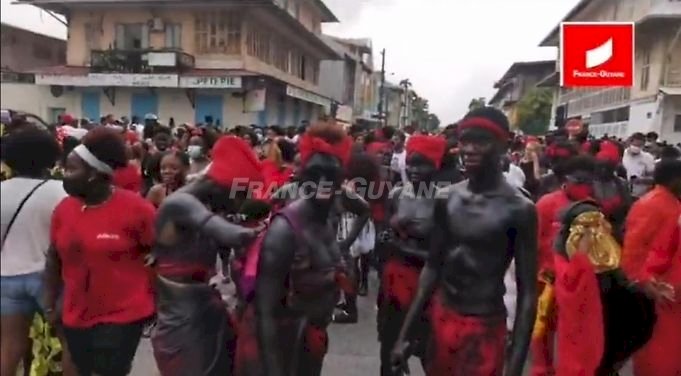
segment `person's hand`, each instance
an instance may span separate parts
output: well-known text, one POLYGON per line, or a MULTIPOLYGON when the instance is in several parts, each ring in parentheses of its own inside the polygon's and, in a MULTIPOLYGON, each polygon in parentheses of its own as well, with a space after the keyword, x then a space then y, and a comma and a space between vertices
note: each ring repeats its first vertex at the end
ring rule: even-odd
POLYGON ((47 308, 49 309, 45 309, 44 313, 45 319, 49 324, 53 329, 57 324, 58 322, 58 316, 56 310, 53 308, 47 308))
POLYGON ((404 340, 398 339, 391 353, 391 359, 390 357, 392 371, 397 374, 403 373, 409 376, 410 372, 409 367, 408 368, 409 350, 410 344, 404 340))
POLYGON ((657 302, 665 306, 675 302, 676 300, 676 293, 675 288, 671 285, 667 283, 652 279, 641 284, 644 293, 657 302))

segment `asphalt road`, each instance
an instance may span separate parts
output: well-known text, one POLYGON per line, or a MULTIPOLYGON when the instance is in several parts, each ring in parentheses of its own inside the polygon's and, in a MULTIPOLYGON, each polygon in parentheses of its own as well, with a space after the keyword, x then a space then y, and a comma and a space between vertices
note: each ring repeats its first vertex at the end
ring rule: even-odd
MULTIPOLYGON (((330 344, 330 350, 325 360, 323 376, 378 376, 380 366, 379 357, 379 346, 376 333, 376 318, 375 299, 377 288, 376 278, 372 278, 370 292, 370 296, 363 298, 359 298, 358 304, 359 308, 359 323, 352 325, 333 325, 329 328, 330 344)), ((151 347, 148 340, 143 340, 138 350, 131 376, 155 376, 160 375, 156 367, 151 347)), ((410 365, 412 376, 424 376, 419 362, 412 358, 410 365)), ((231 286, 221 286, 224 297, 228 297, 231 291, 231 286)), ((633 376, 629 366, 619 376, 633 376)))

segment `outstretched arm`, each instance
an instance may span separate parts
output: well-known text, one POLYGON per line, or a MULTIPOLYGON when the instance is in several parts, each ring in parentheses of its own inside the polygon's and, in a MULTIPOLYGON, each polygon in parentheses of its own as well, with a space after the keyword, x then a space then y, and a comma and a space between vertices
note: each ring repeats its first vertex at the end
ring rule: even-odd
POLYGON ((537 301, 537 215, 534 206, 529 202, 516 219, 516 235, 514 247, 515 255, 517 293, 517 301, 515 321, 511 339, 511 347, 509 352, 505 376, 521 376, 526 359, 536 315, 537 301))
POLYGON ((260 256, 255 298, 258 342, 266 376, 285 376, 284 361, 281 357, 280 336, 277 321, 277 313, 283 309, 282 304, 286 296, 286 283, 294 257, 296 244, 295 236, 288 222, 283 217, 275 217, 269 228, 263 243, 260 256))
POLYGON ((257 231, 237 225, 231 223, 207 209, 200 201, 190 194, 177 192, 167 198, 159 209, 156 233, 161 234, 163 229, 158 227, 165 225, 169 219, 176 225, 195 231, 198 231, 215 240, 220 246, 233 248, 243 246, 255 238, 257 231))

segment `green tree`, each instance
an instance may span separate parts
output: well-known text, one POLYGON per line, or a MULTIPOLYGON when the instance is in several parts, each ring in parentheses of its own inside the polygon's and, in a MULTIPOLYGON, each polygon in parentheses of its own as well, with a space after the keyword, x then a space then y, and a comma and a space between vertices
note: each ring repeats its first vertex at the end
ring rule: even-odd
POLYGON ((440 124, 441 123, 439 118, 436 114, 432 113, 430 113, 429 115, 428 113, 427 124, 426 129, 429 131, 435 131, 439 128, 440 124))
POLYGON ((412 109, 412 122, 416 124, 417 128, 422 129, 427 126, 429 110, 429 104, 427 100, 421 97, 414 93, 414 96, 411 103, 412 109))
POLYGON ((523 97, 516 105, 517 123, 519 127, 525 134, 534 135, 541 135, 546 133, 550 122, 553 96, 551 88, 534 88, 523 97))
POLYGON ((468 107, 469 111, 482 107, 486 106, 486 98, 482 97, 477 97, 479 98, 473 98, 470 102, 468 107))

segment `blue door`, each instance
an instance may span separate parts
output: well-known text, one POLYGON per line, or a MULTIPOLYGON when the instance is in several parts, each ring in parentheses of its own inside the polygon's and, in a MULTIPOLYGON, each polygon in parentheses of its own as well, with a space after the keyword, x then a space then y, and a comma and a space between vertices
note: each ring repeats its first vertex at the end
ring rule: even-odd
POLYGON ((301 103, 298 99, 294 99, 293 106, 293 124, 295 127, 299 127, 301 122, 300 115, 300 109, 301 103))
POLYGON ((133 93, 131 99, 131 116, 136 116, 140 121, 144 118, 146 114, 154 114, 158 116, 158 96, 154 93, 133 93))
POLYGON ((82 116, 89 119, 94 122, 99 122, 101 117, 100 112, 100 92, 93 92, 87 91, 82 93, 81 98, 81 108, 82 116))
POLYGON ((195 123, 205 123, 207 116, 211 118, 214 125, 225 123, 222 121, 223 111, 223 95, 196 95, 195 104, 195 123))
POLYGON ((283 98, 279 100, 278 105, 278 117, 277 121, 279 126, 281 127, 285 127, 289 126, 289 124, 285 124, 286 122, 286 102, 285 98, 283 98))

